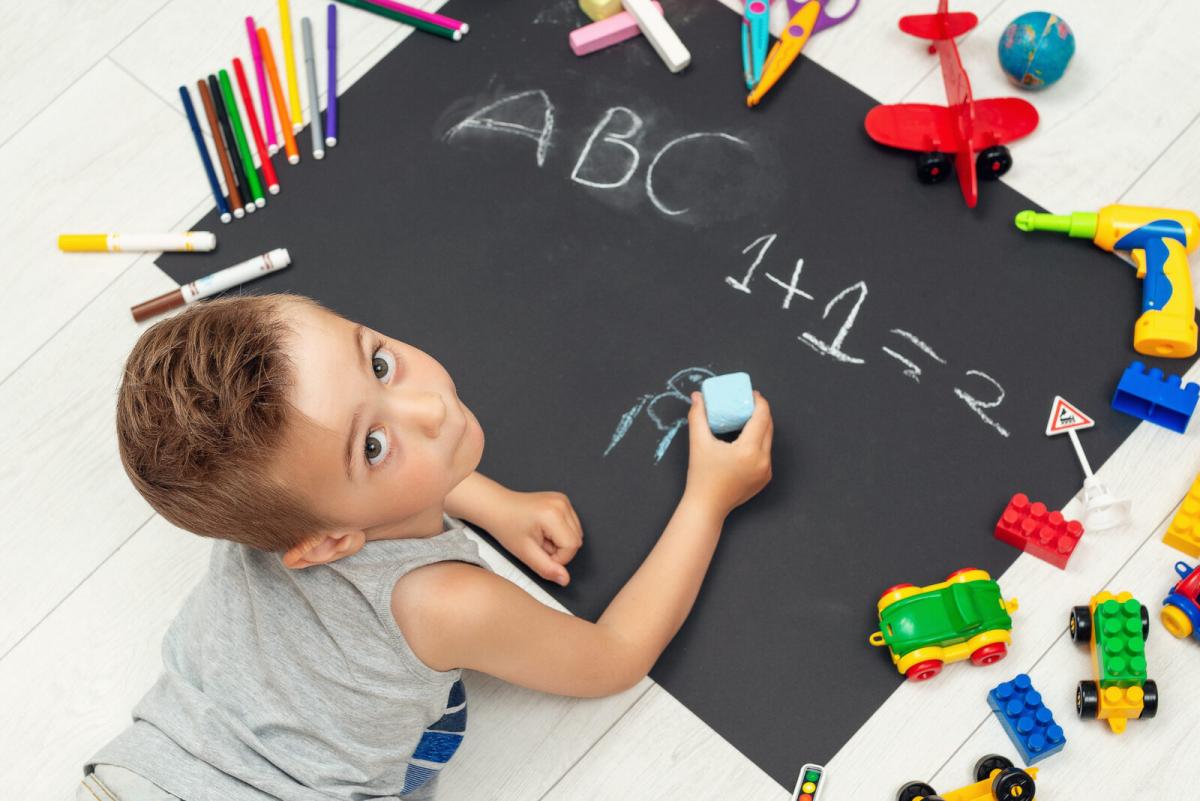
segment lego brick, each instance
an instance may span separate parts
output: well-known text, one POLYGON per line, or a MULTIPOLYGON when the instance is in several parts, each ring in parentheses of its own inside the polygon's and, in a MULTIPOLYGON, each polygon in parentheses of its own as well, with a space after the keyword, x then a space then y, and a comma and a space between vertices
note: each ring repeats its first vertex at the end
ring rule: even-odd
POLYGON ((1135 686, 1124 688, 1113 686, 1100 691, 1097 718, 1107 721, 1112 731, 1119 734, 1123 732, 1127 721, 1131 719, 1138 719, 1142 714, 1144 707, 1144 690, 1139 686, 1135 686))
POLYGON ((1063 749, 1066 743, 1064 731, 1054 720, 1052 712, 1043 704, 1041 695, 1033 687, 1028 674, 1019 674, 1010 681, 1003 682, 988 693, 988 703, 1026 764, 1030 765, 1063 749))
POLYGON ((1116 597, 1102 592, 1098 597, 1093 616, 1093 624, 1097 658, 1099 665, 1099 684, 1101 688, 1140 686, 1147 679, 1146 668, 1145 643, 1142 633, 1141 604, 1126 592, 1116 597))
POLYGON ((1197 476, 1163 537, 1164 543, 1196 558, 1200 558, 1200 476, 1197 476))
POLYGON ((1024 493, 1016 493, 1009 502, 997 523, 995 531, 996 538, 1033 555, 1061 569, 1065 568, 1085 531, 1080 521, 1068 520, 1058 511, 1051 511, 1041 502, 1032 503, 1024 493))
POLYGON ((1160 368, 1152 368, 1147 372, 1145 365, 1135 360, 1122 374, 1112 400, 1112 408, 1182 434, 1186 429, 1200 397, 1200 385, 1191 382, 1181 386, 1182 380, 1178 375, 1165 375, 1160 368))

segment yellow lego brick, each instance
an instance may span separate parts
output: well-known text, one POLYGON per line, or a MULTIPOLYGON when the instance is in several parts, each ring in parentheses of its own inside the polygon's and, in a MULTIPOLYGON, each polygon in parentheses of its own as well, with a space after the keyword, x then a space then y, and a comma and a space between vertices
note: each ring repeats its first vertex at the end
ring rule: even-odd
POLYGON ((1144 690, 1138 686, 1124 688, 1114 687, 1105 688, 1100 692, 1098 718, 1107 720, 1113 732, 1118 734, 1124 731, 1126 723, 1129 719, 1136 719, 1141 716, 1144 705, 1144 690))
POLYGON ((1200 558, 1200 476, 1197 476, 1163 537, 1164 543, 1196 558, 1200 558))

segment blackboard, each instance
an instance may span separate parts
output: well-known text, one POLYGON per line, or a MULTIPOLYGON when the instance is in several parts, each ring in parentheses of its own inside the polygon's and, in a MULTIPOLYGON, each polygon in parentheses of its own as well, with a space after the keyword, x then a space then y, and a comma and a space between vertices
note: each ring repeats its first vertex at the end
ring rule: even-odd
POLYGON ((915 182, 912 155, 878 148, 863 134, 863 118, 874 101, 810 61, 801 60, 759 110, 745 109, 736 16, 716 3, 662 2, 695 62, 683 74, 671 75, 641 38, 580 60, 569 52, 566 34, 584 21, 573 0, 452 0, 447 11, 473 25, 462 44, 415 33, 342 96, 340 142, 322 162, 277 163, 284 192, 251 218, 223 227, 211 213, 191 227, 220 234, 215 254, 163 256, 161 267, 181 283, 278 246, 290 249, 294 266, 246 287, 247 292, 295 291, 431 353, 447 366, 488 435, 481 471, 516 489, 561 489, 572 498, 588 533, 569 588, 547 588, 574 613, 595 619, 651 548, 684 488, 686 430, 655 457, 686 405, 672 390, 688 391, 703 375, 745 370, 774 405, 774 481, 762 495, 732 515, 692 615, 652 672, 653 678, 783 785, 790 787, 802 761, 827 761, 901 682, 884 651, 867 646, 879 592, 897 582, 930 583, 967 564, 1001 573, 1018 555, 990 533, 1009 496, 1019 490, 1058 508, 1078 490, 1082 477, 1068 442, 1042 436, 1053 395, 1063 394, 1099 421, 1081 440, 1098 467, 1138 422, 1108 407, 1116 379, 1132 358, 1131 335, 1141 293, 1130 267, 1085 242, 1017 233, 1012 216, 1032 204, 1001 183, 983 185, 979 209, 966 209, 954 182, 928 188, 915 182))

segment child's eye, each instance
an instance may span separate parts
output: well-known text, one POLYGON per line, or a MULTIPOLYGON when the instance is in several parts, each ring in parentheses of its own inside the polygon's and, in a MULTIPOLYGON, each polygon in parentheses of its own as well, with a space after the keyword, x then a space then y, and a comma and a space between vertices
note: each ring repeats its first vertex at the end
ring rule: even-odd
POLYGON ((382 381, 387 379, 395 370, 395 357, 391 352, 381 347, 376 349, 372 357, 372 367, 375 377, 382 381))
POLYGON ((375 465, 383 461, 387 456, 389 449, 388 439, 384 430, 380 429, 369 433, 366 438, 364 452, 370 465, 375 465))

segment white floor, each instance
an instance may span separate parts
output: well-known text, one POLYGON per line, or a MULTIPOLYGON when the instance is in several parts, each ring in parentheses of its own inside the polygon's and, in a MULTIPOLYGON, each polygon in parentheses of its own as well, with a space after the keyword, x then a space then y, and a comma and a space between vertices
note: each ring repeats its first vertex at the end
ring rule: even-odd
MULTIPOLYGON (((175 88, 247 51, 242 17, 248 12, 276 32, 276 4, 267 0, 100 0, 84 3, 4 1, 0 9, 0 174, 8 199, 0 219, 0 269, 9 288, 0 298, 0 589, 0 783, 9 798, 72 798, 81 762, 126 723, 131 706, 157 674, 161 633, 204 566, 208 544, 165 523, 136 495, 119 466, 113 435, 113 403, 121 365, 141 329, 129 321, 128 308, 173 286, 146 255, 69 256, 55 250, 59 231, 179 230, 213 205, 175 88)), ((1200 758, 1200 644, 1172 640, 1156 623, 1148 645, 1150 670, 1164 698, 1159 716, 1114 737, 1103 724, 1078 722, 1072 710, 1074 683, 1088 674, 1088 657, 1063 635, 1066 612, 1101 588, 1127 589, 1155 608, 1173 581, 1172 564, 1182 556, 1160 543, 1162 531, 1200 465, 1200 438, 1142 425, 1100 472, 1112 488, 1135 499, 1133 531, 1087 538, 1065 574, 1023 555, 1001 580, 1007 593, 1021 598, 1015 645, 1009 659, 992 669, 951 668, 931 684, 902 686, 830 763, 827 801, 887 800, 906 778, 929 779, 943 791, 967 784, 972 761, 987 751, 1015 754, 984 702, 988 687, 1026 669, 1068 731, 1067 749, 1041 765, 1042 799, 1180 798, 1193 787, 1200 758)), ((1056 0, 1051 6, 1074 26, 1080 49, 1062 85, 1033 98, 1042 117, 1038 131, 1013 147, 1017 165, 1005 180, 1041 205, 1060 211, 1092 209, 1114 202, 1200 209, 1200 5, 1192 0, 1056 0)), ((443 780, 443 798, 783 801, 791 788, 782 788, 650 680, 613 699, 577 701, 531 693, 473 673, 471 733, 443 780)), ((880 101, 942 101, 936 61, 896 29, 897 14, 933 11, 934 0, 899 4, 867 0, 850 22, 814 37, 807 54, 880 101)), ((953 7, 977 12, 982 24, 961 41, 962 55, 979 97, 1013 94, 995 64, 996 41, 1009 19, 1041 5, 1027 0, 959 0, 953 7)), ((388 22, 342 7, 340 45, 343 89, 404 40, 405 32, 388 22)), ((303 14, 323 23, 324 2, 292 0, 294 25, 303 14)), ((496 568, 537 594, 526 580, 493 552, 496 568)))

